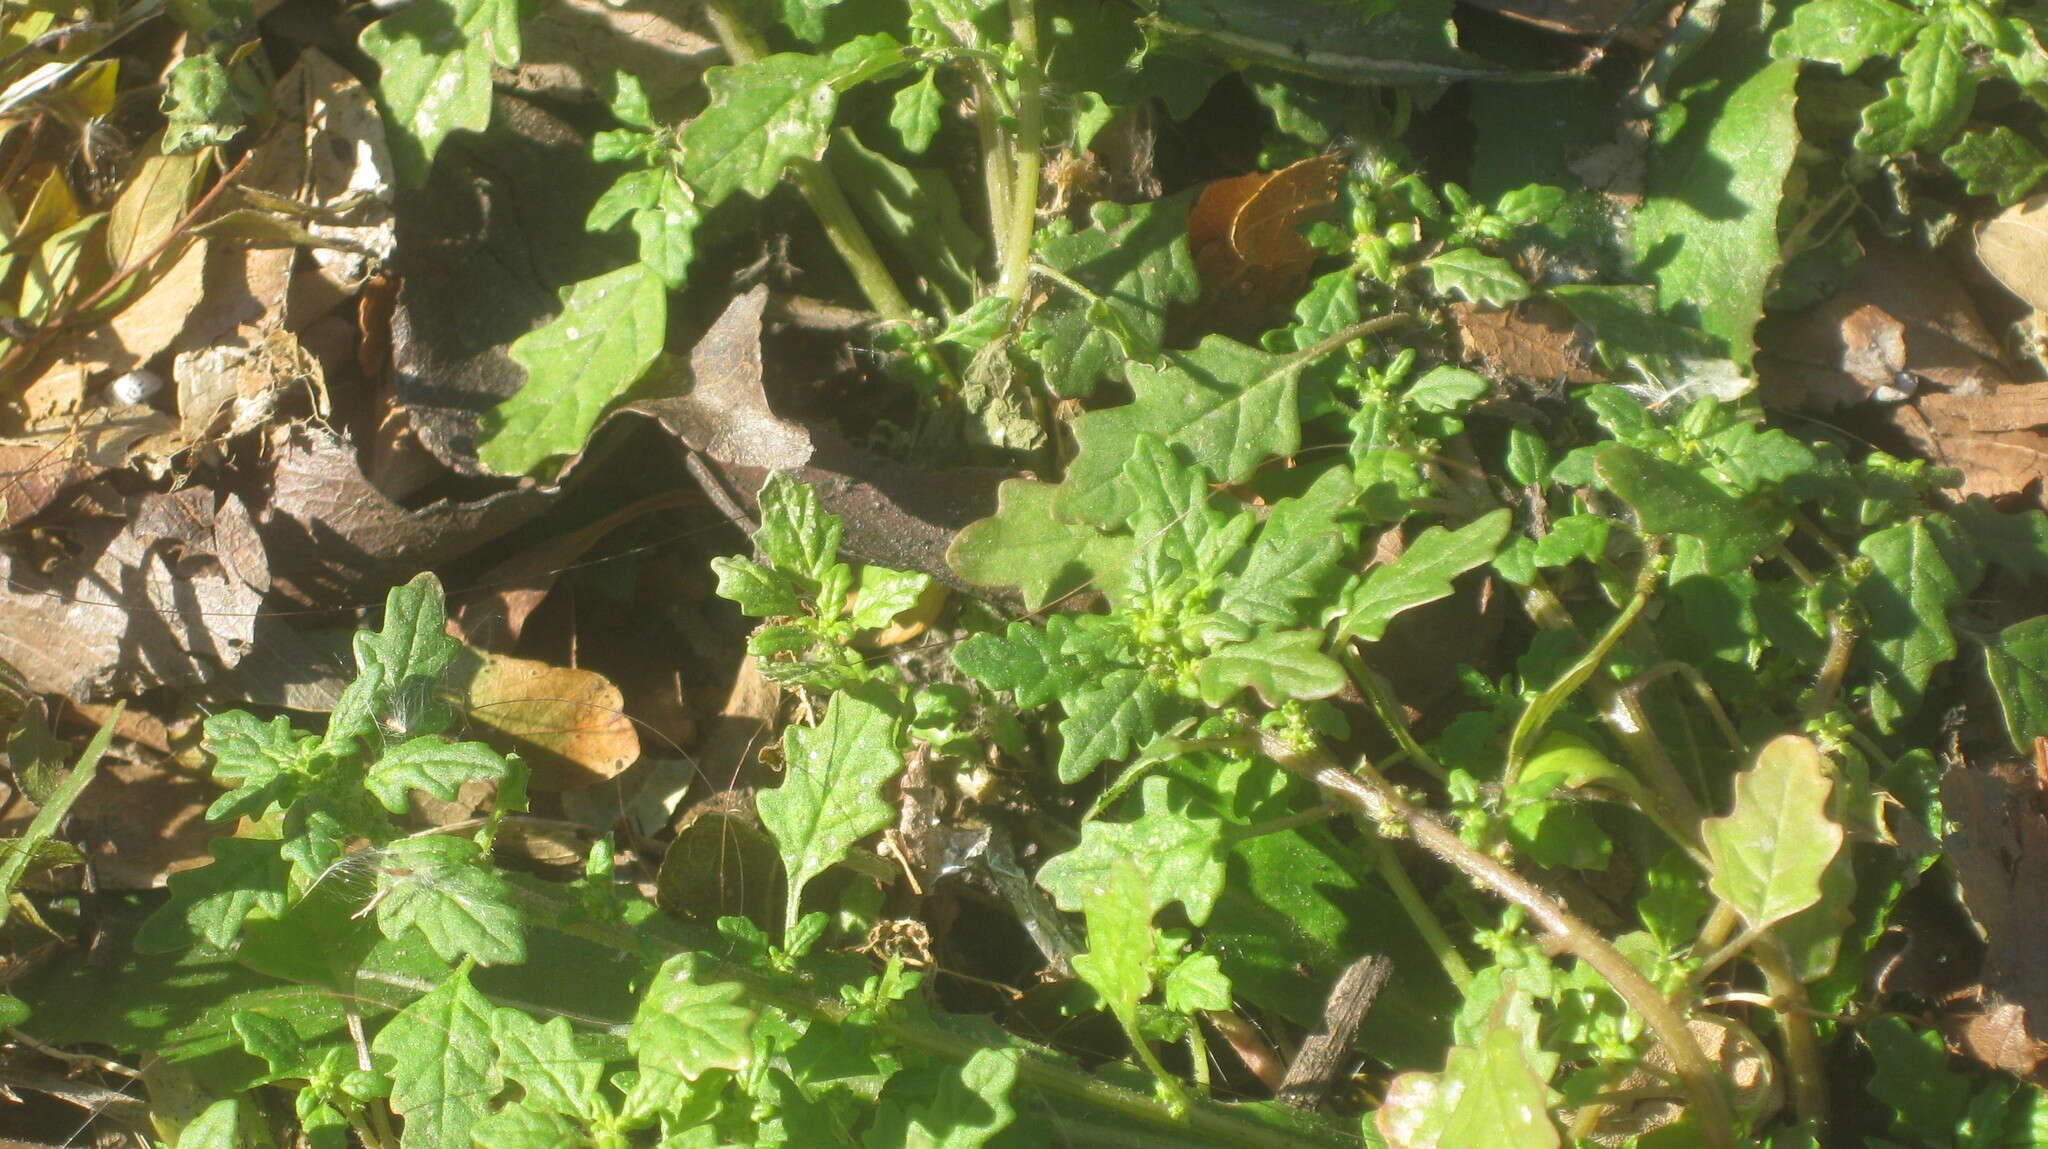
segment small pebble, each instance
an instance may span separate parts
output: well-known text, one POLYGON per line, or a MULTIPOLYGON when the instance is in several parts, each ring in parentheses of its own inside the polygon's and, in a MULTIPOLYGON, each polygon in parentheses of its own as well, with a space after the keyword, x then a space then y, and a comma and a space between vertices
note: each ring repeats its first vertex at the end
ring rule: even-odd
POLYGON ((109 393, 116 402, 122 404, 139 404, 147 402, 163 388, 164 382, 161 376, 151 371, 138 369, 121 375, 110 384, 109 393))

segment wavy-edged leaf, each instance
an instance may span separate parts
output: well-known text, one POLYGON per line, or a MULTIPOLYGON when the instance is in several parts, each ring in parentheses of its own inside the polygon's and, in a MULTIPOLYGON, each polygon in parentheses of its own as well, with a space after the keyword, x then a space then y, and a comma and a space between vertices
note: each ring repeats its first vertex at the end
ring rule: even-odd
POLYGON ((1115 670, 1102 677, 1096 687, 1070 697, 1063 704, 1068 714, 1058 725, 1063 742, 1057 768, 1060 782, 1072 784, 1092 773, 1103 762, 1126 758, 1138 742, 1162 730, 1178 709, 1169 697, 1152 683, 1143 671, 1115 670))
POLYGON ((1064 521, 1053 512, 1061 488, 1034 480, 1010 478, 999 485, 997 514, 971 523, 954 538, 947 551, 948 564, 965 580, 978 586, 1019 588, 1028 608, 1035 610, 1048 602, 1088 585, 1108 590, 1104 580, 1120 571, 1129 558, 1133 542, 1127 534, 1111 534, 1090 524, 1064 521))
POLYGON ((508 68, 518 62, 521 52, 519 0, 418 0, 371 24, 359 35, 359 46, 380 66, 379 91, 396 139, 412 145, 399 151, 407 181, 418 183, 446 135, 457 129, 481 131, 489 124, 492 62, 508 68))
POLYGON ((483 964, 515 964, 525 960, 526 948, 522 917, 512 903, 510 886, 487 861, 473 840, 442 835, 402 839, 386 847, 387 861, 379 870, 374 916, 381 933, 395 941, 415 929, 439 957, 452 962, 468 956, 483 964))
POLYGON ((1247 554, 1242 572, 1224 584, 1217 609, 1252 624, 1317 625, 1323 604, 1334 601, 1340 578, 1339 562, 1356 546, 1364 517, 1355 506, 1357 489, 1348 470, 1337 466, 1326 471, 1302 496, 1281 499, 1274 503, 1247 554))
POLYGON ((802 890, 812 878, 842 859, 856 841, 890 823, 897 812, 879 796, 882 786, 902 768, 898 718, 886 708, 850 690, 833 695, 824 718, 816 727, 791 726, 785 737, 785 776, 781 785, 756 796, 761 822, 774 838, 786 864, 788 889, 786 925, 793 927, 798 917, 802 890))
POLYGON ((1139 864, 1143 882, 1144 903, 1149 914, 1176 900, 1183 904, 1189 921, 1198 926, 1207 921, 1226 882, 1221 819, 1174 807, 1170 799, 1170 780, 1156 775, 1142 781, 1142 814, 1129 823, 1089 822, 1083 825, 1080 843, 1041 866, 1036 879, 1062 909, 1078 913, 1083 907, 1090 890, 1108 884, 1113 866, 1119 858, 1139 864))
POLYGON ((716 206, 737 190, 759 199, 773 189, 791 160, 818 158, 823 152, 839 94, 832 82, 839 68, 828 58, 802 53, 776 53, 745 64, 711 68, 703 77, 711 102, 681 133, 682 173, 705 208, 716 206))
POLYGON ((2034 740, 2048 735, 2048 614, 2008 626, 1984 644, 1989 676, 1999 699, 2007 732, 2013 745, 2023 756, 2033 753, 2034 740))
POLYGON ((401 814, 408 810, 410 791, 419 790, 445 801, 453 801, 462 785, 472 781, 494 781, 506 776, 510 768, 504 757, 488 745, 478 742, 452 742, 434 735, 407 741, 385 752, 368 770, 363 783, 390 813, 401 814))
POLYGON ((1499 309, 1529 297, 1531 288, 1512 265, 1500 257, 1488 255, 1471 248, 1455 248, 1427 260, 1422 264, 1431 277, 1432 287, 1439 295, 1459 297, 1472 303, 1499 309))
POLYGON ((1869 58, 1894 56, 1910 42, 1925 20, 1921 15, 1888 0, 1813 0, 1795 7, 1789 24, 1772 36, 1771 49, 1774 56, 1801 58, 1835 64, 1846 74, 1852 74, 1869 58))
POLYGON ((1063 397, 1086 397, 1102 379, 1123 377, 1126 360, 1148 361, 1160 354, 1168 306, 1197 299, 1201 287, 1187 239, 1188 197, 1179 196, 1149 204, 1125 205, 1104 201, 1092 205, 1090 228, 1077 232, 1057 221, 1040 232, 1036 244, 1038 258, 1083 290, 1064 284, 1048 285, 1049 298, 1031 316, 1030 329, 1042 342, 1034 357, 1041 363, 1048 387, 1063 397))
POLYGON ((1827 802, 1834 785, 1818 747, 1809 739, 1789 735, 1775 739, 1760 752, 1755 766, 1736 776, 1731 814, 1706 820, 1701 831, 1713 869, 1709 887, 1739 914, 1751 929, 1763 929, 1821 901, 1823 875, 1842 844, 1845 830, 1827 816, 1827 802))
POLYGON ((392 1060, 390 1108, 405 1118, 401 1149, 470 1149, 472 1129, 490 1113, 492 1100, 504 1084, 497 1062, 493 1022, 494 1006, 471 986, 466 967, 395 1015, 372 1040, 371 1052, 392 1060))
POLYGON ((742 1070, 751 1062, 754 1050, 751 1034, 758 1012, 744 1003, 746 991, 739 983, 706 975, 709 962, 702 955, 687 953, 671 957, 654 976, 627 1032, 627 1044, 642 1066, 692 1082, 713 1069, 742 1070))
POLYGON ((481 462, 502 474, 523 474, 551 458, 579 451, 602 411, 643 375, 666 343, 666 284, 661 273, 644 263, 636 263, 572 285, 566 293, 561 313, 513 342, 507 354, 527 371, 525 385, 490 414, 478 451, 481 462))
POLYGON ((1219 647, 1202 660, 1198 681, 1204 703, 1219 707, 1247 687, 1254 689, 1267 704, 1276 706, 1290 699, 1307 700, 1327 698, 1341 691, 1347 680, 1343 669, 1321 650, 1323 635, 1319 630, 1262 630, 1247 641, 1219 647))
POLYGON ((217 838, 210 845, 211 864, 177 872, 168 879, 172 897, 146 921, 135 942, 138 951, 157 952, 187 947, 202 940, 220 950, 233 947, 245 919, 254 914, 276 919, 286 910, 288 869, 275 839, 217 838))
POLYGON ((1948 612, 1960 604, 1964 595, 1933 534, 1924 521, 1917 519, 1865 536, 1857 550, 1874 565, 1874 571, 1855 587, 1855 601, 1864 611, 1868 626, 1856 653, 1878 671, 1872 686, 1871 715, 1887 733, 1918 709, 1923 692, 1935 668, 1954 657, 1958 649, 1948 622, 1948 612))
POLYGON ((1635 508, 1640 526, 1648 533, 1691 535, 1704 542, 1708 573, 1725 574, 1742 569, 1778 537, 1778 529, 1751 510, 1736 497, 1693 470, 1622 443, 1602 445, 1595 457, 1595 470, 1602 484, 1635 508))
POLYGON ((1420 534, 1397 560, 1372 570, 1348 597, 1338 636, 1354 635, 1373 642, 1382 637, 1388 624, 1400 613, 1450 595, 1455 577, 1491 561, 1511 527, 1511 514, 1504 509, 1491 512, 1454 530, 1437 525, 1420 534))

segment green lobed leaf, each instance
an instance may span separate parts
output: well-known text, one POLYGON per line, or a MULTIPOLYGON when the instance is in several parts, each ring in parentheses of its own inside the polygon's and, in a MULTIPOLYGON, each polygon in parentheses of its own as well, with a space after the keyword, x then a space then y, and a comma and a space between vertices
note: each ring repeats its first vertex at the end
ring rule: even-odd
POLYGON ((921 573, 900 571, 869 564, 861 568, 857 584, 858 593, 850 620, 857 628, 870 629, 888 626, 896 616, 916 605, 930 584, 930 576, 921 573))
POLYGON ((213 1101, 179 1130, 172 1144, 172 1149, 240 1149, 246 1140, 257 1136, 251 1125, 244 1122, 244 1103, 238 1098, 226 1098, 213 1101))
POLYGON ((843 527, 841 518, 824 510, 813 487, 779 471, 768 476, 758 496, 762 522, 753 539, 756 548, 776 569, 804 580, 807 591, 822 583, 831 567, 836 564, 843 527))
POLYGON ((1276 706, 1290 699, 1311 700, 1329 697, 1341 691, 1348 680, 1342 668, 1321 650, 1323 636, 1321 630, 1265 630, 1244 642, 1223 646, 1210 652, 1200 663, 1199 684, 1203 701, 1212 706, 1221 706, 1247 687, 1254 689, 1267 704, 1276 706))
POLYGON ((1126 371, 1135 399, 1128 405, 1082 414, 1072 425, 1078 450, 1051 508, 1059 517, 1113 527, 1127 521, 1135 506, 1134 494, 1119 480, 1140 434, 1150 433, 1225 484, 1243 482, 1268 458, 1292 455, 1300 446, 1298 378, 1312 360, 1304 353, 1276 356, 1212 334, 1191 351, 1165 353, 1158 364, 1130 363, 1126 371))
POLYGON ((453 801, 463 784, 474 781, 492 781, 504 778, 510 769, 505 758, 485 743, 473 742, 452 742, 434 735, 412 739, 386 751, 368 770, 363 785, 393 814, 403 814, 409 809, 410 791, 420 790, 444 801, 453 801))
POLYGON ((444 592, 438 579, 427 571, 387 594, 383 625, 376 632, 357 632, 354 647, 360 669, 378 666, 395 692, 415 682, 437 683, 461 649, 461 644, 445 632, 446 617, 444 592))
POLYGON ((743 1003, 747 992, 739 982, 718 978, 705 955, 686 953, 669 958, 652 979, 627 1034, 627 1044, 642 1066, 692 1082, 710 1070, 744 1070, 755 1056, 752 1033, 758 1017, 757 1010, 743 1003))
POLYGON ((1529 297, 1530 289, 1525 279, 1504 259, 1482 253, 1472 248, 1456 248, 1428 259, 1422 265, 1430 277, 1433 290, 1440 295, 1457 297, 1485 307, 1500 308, 1529 297))
POLYGON ((1137 1005, 1150 991, 1153 944, 1152 910, 1146 899, 1147 884, 1138 862, 1118 856, 1104 873, 1081 892, 1081 907, 1087 922, 1089 950, 1072 958, 1073 971, 1100 994, 1134 1040, 1138 1042, 1137 1005))
POLYGON ((596 1109, 605 1066, 601 1059, 589 1056, 578 1050, 568 1019, 558 1015, 540 1023, 520 1010, 500 1007, 493 1012, 494 1039, 499 1051, 499 1067, 504 1076, 522 1089, 526 1106, 541 1112, 587 1118, 596 1109))
POLYGON ((834 131, 825 162, 874 236, 907 264, 914 276, 928 283, 948 312, 965 308, 975 301, 978 282, 976 267, 985 245, 980 233, 966 222, 959 195, 945 172, 931 168, 909 168, 864 145, 850 127, 834 131))
POLYGON ((1159 732, 1177 710, 1169 697, 1151 682, 1145 671, 1115 670, 1101 677, 1095 686, 1062 701, 1068 715, 1059 723, 1062 745, 1056 772, 1060 782, 1071 784, 1085 778, 1104 762, 1126 758, 1138 742, 1159 732))
POLYGON ((1919 708, 1922 693, 1936 667, 1954 657, 1958 649, 1948 622, 1948 612, 1962 603, 1963 592, 1925 521, 1917 519, 1866 536, 1858 545, 1858 552, 1872 563, 1874 571, 1856 586, 1853 597, 1864 613, 1868 625, 1856 655, 1876 670, 1870 709, 1881 730, 1889 732, 1919 708))
POLYGON ((802 53, 775 53, 746 64, 715 67, 704 73, 711 103, 681 131, 682 174, 706 208, 718 205, 737 190, 759 199, 773 189, 787 165, 796 159, 816 159, 823 154, 839 94, 833 83, 838 67, 828 58, 802 53))
POLYGON ((801 892, 812 878, 840 860, 857 840, 891 823, 896 811, 880 797, 882 786, 902 768, 899 721, 888 709, 854 692, 842 691, 832 697, 823 720, 815 727, 791 726, 785 736, 785 778, 779 787, 759 793, 757 803, 762 824, 774 838, 787 868, 788 891, 786 926, 792 928, 800 915, 801 892))
POLYGON ((711 568, 717 574, 716 594, 737 604, 744 613, 752 617, 761 618, 797 615, 801 609, 796 585, 789 575, 780 570, 762 565, 749 559, 732 556, 718 556, 711 560, 711 568))
POLYGON ((480 461, 505 475, 527 472, 553 457, 579 451, 602 411, 640 378, 666 343, 666 284, 660 272, 644 263, 636 263, 578 283, 566 290, 561 313, 513 342, 507 354, 528 373, 521 389, 491 412, 478 451, 480 461))
POLYGON ((145 952, 159 952, 188 947, 202 940, 222 951, 234 946, 245 919, 254 914, 276 919, 286 910, 288 869, 275 839, 216 838, 209 846, 211 864, 177 872, 168 879, 172 898, 148 918, 136 939, 136 949, 145 952))
POLYGON ((204 723, 205 747, 214 757, 213 771, 214 779, 231 783, 235 788, 215 801, 206 812, 209 820, 220 821, 243 816, 261 818, 290 801, 292 786, 308 768, 308 759, 320 739, 295 730, 287 717, 278 716, 265 723, 247 711, 233 710, 208 717, 204 723))
POLYGON ((380 66, 379 90, 395 139, 411 145, 399 151, 402 172, 410 183, 419 183, 443 140, 454 130, 482 131, 489 123, 492 63, 509 68, 518 63, 521 51, 519 0, 419 0, 364 28, 358 46, 380 66))
POLYGON ((405 1118, 400 1149, 470 1149, 472 1129, 487 1116, 504 1080, 497 1063, 492 1004, 472 987, 466 966, 394 1016, 371 1041, 372 1053, 391 1060, 391 1109, 405 1118))
POLYGON ((1925 20, 1923 16, 1888 0, 1812 0, 1793 9, 1791 21, 1771 38, 1772 55, 1833 63, 1850 75, 1870 58, 1894 56, 1910 42, 1925 20))
POLYGON ((986 632, 974 635, 954 648, 952 657, 956 667, 991 690, 1011 690, 1020 709, 1036 709, 1079 690, 1092 681, 1099 669, 1089 660, 1076 657, 1063 645, 1074 624, 1068 615, 1052 615, 1042 627, 1023 621, 1012 621, 1003 633, 986 632))
POLYGON ((1202 579, 1214 577, 1238 553, 1254 524, 1248 516, 1233 516, 1212 505, 1209 478, 1199 467, 1185 466, 1173 451, 1152 434, 1140 433, 1134 441, 1130 458, 1124 464, 1123 477, 1135 503, 1129 522, 1140 551, 1152 551, 1171 559, 1189 574, 1202 579))
POLYGON ((2048 614, 2008 626, 1984 643, 1988 674, 2000 702, 2006 729, 2012 744, 2023 757, 2032 754, 2035 738, 2048 736, 2048 614))
POLYGON ((1086 397, 1103 378, 1124 378, 1126 360, 1149 361, 1160 355, 1168 306, 1197 299, 1201 288, 1187 238, 1188 196, 1179 196, 1149 204, 1123 205, 1101 200, 1090 207, 1091 227, 1077 232, 1060 220, 1039 231, 1035 244, 1037 257, 1081 290, 1055 280, 1045 286, 1049 296, 1030 317, 1029 330, 1042 341, 1034 355, 1044 372, 1046 384, 1061 397, 1086 397))
POLYGON ((703 216, 690 189, 664 174, 655 202, 634 212, 629 224, 638 241, 638 253, 641 264, 655 271, 669 290, 679 290, 686 285, 688 270, 695 256, 695 231, 703 216))
POLYGON ((379 870, 374 914, 379 931, 396 941, 415 929, 437 956, 451 962, 467 957, 486 965, 519 963, 526 959, 526 946, 522 915, 512 903, 511 889, 472 839, 435 835, 400 839, 386 847, 386 862, 379 870))
POLYGON ((937 72, 936 68, 925 70, 916 82, 898 90, 893 98, 889 123, 907 152, 913 155, 923 155, 940 126, 943 101, 936 82, 937 72))
POLYGON ((555 1111, 539 1108, 529 1101, 523 1101, 498 1111, 477 1124, 470 1133, 476 1149, 582 1149, 589 1144, 576 1120, 555 1111))
POLYGON ((1857 1027, 1875 1065, 1868 1087, 1869 1093, 1892 1109, 1894 1131, 1910 1139, 1914 1145, 1953 1145, 1970 1093, 1968 1079, 1950 1069, 1948 1054, 1940 1035, 1932 1030, 1918 1030, 1902 1017, 1882 1016, 1857 1027))
POLYGON ((1127 561, 1133 544, 1128 535, 1106 533, 1093 525, 1063 520, 1054 513, 1061 488, 1034 480, 1010 478, 998 486, 998 513, 970 524, 953 538, 946 554, 949 565, 966 581, 981 586, 1018 588, 1028 609, 1037 610, 1048 602, 1118 573, 1127 561))
POLYGON ((908 1149, 979 1149, 1012 1124, 1016 1115, 1009 1098, 1016 1082, 1019 1054, 1014 1049, 978 1048, 965 1063, 941 1072, 936 1093, 928 1103, 910 1110, 905 1139, 894 1143, 908 1149))
POLYGON ((1873 155, 1898 155, 1918 147, 1943 145, 1962 125, 1970 112, 1977 82, 1965 53, 1969 41, 1961 28, 1944 20, 1925 24, 1899 62, 1900 75, 1887 82, 1884 96, 1864 108, 1861 127, 1854 140, 1858 151, 1873 155))
POLYGON ((1325 604, 1333 601, 1343 576, 1338 563, 1356 547, 1363 518, 1355 506, 1357 489, 1347 468, 1327 469, 1302 495, 1275 501, 1249 549, 1242 571, 1224 584, 1217 609, 1251 624, 1320 625, 1325 604))
POLYGON ((1603 444, 1595 456, 1595 470, 1602 484, 1635 508, 1639 524, 1647 533, 1689 535, 1703 540, 1708 572, 1723 575, 1746 568, 1755 555, 1776 540, 1779 531, 1730 494, 1693 470, 1622 443, 1603 444))
POLYGON ((1942 162, 1965 181, 1966 190, 1973 195, 1992 195, 2001 206, 2010 206, 2024 198, 2048 175, 2048 159, 2031 141, 2002 125, 1987 131, 1973 130, 1965 133, 1941 153, 1942 162))
POLYGON ((1340 639, 1353 635, 1377 642, 1393 618, 1406 611, 1450 595, 1454 578, 1490 561, 1504 540, 1513 520, 1510 512, 1502 508, 1482 516, 1454 530, 1439 526, 1430 528, 1413 540, 1398 560, 1372 570, 1347 598, 1338 633, 1340 639))
POLYGON ((1637 258, 1656 282, 1660 308, 1696 320, 1701 328, 1722 341, 1735 362, 1746 367, 1753 353, 1753 332, 1780 259, 1778 218, 1785 182, 1799 140, 1794 115, 1798 62, 1786 59, 1749 72, 1746 52, 1720 51, 1722 73, 1665 111, 1665 123, 1676 131, 1652 152, 1646 200, 1635 212, 1631 242, 1637 258))
POLYGON ((1709 887, 1735 910, 1751 929, 1761 930, 1821 901, 1823 875, 1842 844, 1845 830, 1827 816, 1827 803, 1833 784, 1820 751, 1810 739, 1787 735, 1774 740, 1759 753, 1755 767, 1736 775, 1734 806, 1727 816, 1706 819, 1701 832, 1713 867, 1709 887))
POLYGON ((1180 962, 1161 980, 1162 999, 1169 1010, 1189 1014, 1204 1010, 1228 1010, 1233 1004, 1232 986, 1215 955, 1196 952, 1180 962))
POLYGON ((1150 912, 1179 900, 1193 925, 1206 923, 1226 882, 1221 819, 1195 813, 1170 799, 1170 780, 1154 774, 1141 783, 1141 815, 1129 823, 1086 822, 1078 845, 1046 862, 1035 878, 1060 908, 1072 912, 1083 910, 1089 891, 1109 883, 1115 863, 1123 859, 1140 865, 1144 903, 1150 912))
POLYGON ((1414 1072, 1399 1075, 1389 1084, 1384 1102, 1374 1114, 1374 1125, 1392 1149, 1461 1149, 1468 1146, 1492 1149, 1554 1149, 1564 1143, 1548 1113, 1547 1080, 1531 1065, 1520 1032, 1504 1024, 1489 1030, 1476 1046, 1453 1046, 1441 1074, 1414 1072))

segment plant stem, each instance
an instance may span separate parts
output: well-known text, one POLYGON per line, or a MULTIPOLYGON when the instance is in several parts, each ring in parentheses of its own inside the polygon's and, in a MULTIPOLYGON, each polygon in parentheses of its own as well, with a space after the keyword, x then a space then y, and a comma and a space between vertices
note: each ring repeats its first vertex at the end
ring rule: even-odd
POLYGON ((1794 972, 1783 941, 1771 935, 1753 950, 1750 956, 1764 976, 1768 991, 1783 1004, 1775 1013, 1783 1038, 1787 1065, 1791 1076, 1791 1098, 1796 1117, 1820 1130, 1827 1117, 1827 1087, 1825 1066, 1804 986, 1794 972))
POLYGON ((1828 612, 1829 644, 1823 664, 1818 673, 1804 709, 1804 717, 1809 721, 1818 720, 1832 709, 1841 685, 1847 673, 1857 640, 1859 636, 1846 611, 1838 609, 1828 612))
POLYGON ((997 289, 1015 307, 1023 302, 1030 278, 1032 243, 1040 184, 1043 114, 1035 0, 1009 0, 1011 23, 1011 46, 1016 52, 1015 130, 1008 140, 1011 182, 1007 217, 993 222, 1002 229, 1002 260, 997 289))
MULTIPOLYGON (((798 190, 812 210, 873 309, 888 322, 913 324, 920 314, 902 294, 835 178, 820 161, 802 158, 791 163, 790 170, 798 190)), ((727 55, 737 64, 752 63, 768 54, 766 44, 741 18, 736 0, 706 0, 705 7, 716 37, 727 55)))
POLYGON ((1382 724, 1405 752, 1412 764, 1439 782, 1447 780, 1447 772, 1414 737, 1385 679, 1366 663, 1351 643, 1346 642, 1340 652, 1340 660, 1357 686, 1366 697, 1382 724))
POLYGON ((1388 886, 1455 987, 1463 994, 1473 977, 1469 966, 1408 875, 1391 843, 1373 825, 1370 837, 1375 856, 1376 870, 1388 886))
POLYGON ((1557 946, 1596 970, 1638 1014, 1666 1052, 1683 1083, 1699 1123, 1702 1142, 1714 1149, 1734 1149, 1735 1121, 1714 1066, 1704 1055, 1681 1014, 1612 944, 1550 896, 1494 858, 1465 844, 1452 829, 1412 804, 1362 759, 1355 774, 1342 768, 1318 747, 1301 749, 1263 731, 1258 736, 1263 754, 1381 823, 1399 823, 1427 849, 1503 899, 1521 907, 1549 933, 1557 946))
POLYGON ((77 762, 51 794, 0 864, 0 924, 4 924, 11 915, 11 898, 43 844, 53 836, 71 808, 95 777, 98 765, 109 746, 125 705, 124 701, 116 704, 77 762))
MULTIPOLYGON (((1168 1104, 1065 1065, 1038 1047, 1014 1038, 1009 1048, 1017 1051, 1018 1082, 1054 1097, 1081 1102, 1166 1131, 1210 1137, 1219 1143, 1251 1149, 1328 1149, 1335 1141, 1307 1121, 1298 1130, 1277 1126, 1218 1104, 1192 1100, 1178 1116, 1168 1104)), ((653 961, 682 952, 723 950, 729 943, 663 918, 633 925, 596 919, 561 894, 556 886, 533 879, 512 882, 514 901, 529 922, 653 961)), ((845 1024, 856 1009, 833 994, 813 989, 798 975, 771 974, 714 959, 711 977, 740 984, 754 1003, 772 1006, 791 1014, 834 1025, 845 1024)), ((868 1023, 874 1031, 901 1045, 962 1063, 988 1046, 973 1037, 900 1016, 886 1015, 868 1023)))

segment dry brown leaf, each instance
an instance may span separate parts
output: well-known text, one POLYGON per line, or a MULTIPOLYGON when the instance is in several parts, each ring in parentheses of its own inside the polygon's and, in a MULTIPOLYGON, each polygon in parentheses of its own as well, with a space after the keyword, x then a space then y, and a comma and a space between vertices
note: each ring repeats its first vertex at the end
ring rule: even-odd
POLYGON ((567 790, 612 778, 639 758, 640 744, 634 724, 624 712, 622 692, 605 677, 594 672, 465 648, 451 669, 448 680, 470 725, 487 741, 501 742, 522 755, 533 769, 532 786, 535 790, 567 790))
MULTIPOLYGON (((205 820, 205 810, 221 791, 202 771, 185 769, 169 761, 104 763, 73 808, 66 838, 82 847, 94 865, 94 877, 103 890, 126 891, 161 888, 168 874, 201 864, 208 859, 207 847, 219 829, 205 820)), ((0 823, 0 837, 20 835, 36 808, 26 801, 15 804, 8 818, 0 823)), ((76 870, 63 877, 75 882, 76 870)))
POLYGON ((1981 224, 1976 231, 1976 253, 1983 266, 2010 291, 2038 311, 2048 310, 2048 193, 2042 193, 2013 206, 1981 224))
POLYGON ((16 555, 0 555, 0 657, 13 666, 38 690, 81 699, 108 692, 128 692, 166 684, 192 686, 211 682, 238 663, 250 644, 262 594, 269 584, 268 567, 246 508, 232 495, 216 508, 211 490, 195 488, 130 500, 123 519, 89 521, 70 532, 79 557, 43 568, 16 555))
POLYGON ((1273 172, 1258 172, 1214 182, 1205 188, 1188 215, 1189 239, 1203 286, 1202 308, 1205 314, 1251 304, 1253 312, 1281 299, 1291 300, 1318 253, 1298 234, 1304 225, 1332 218, 1344 165, 1337 157, 1317 156, 1273 172))
POLYGON ((642 78, 656 118, 679 118, 705 67, 724 61, 723 53, 701 25, 697 7, 650 0, 562 0, 544 6, 522 22, 522 60, 511 76, 512 86, 519 91, 596 103, 609 97, 608 78, 620 71, 642 78), (698 27, 688 27, 677 21, 676 16, 697 17, 698 27))
MULTIPOLYGON (((1986 769, 1952 765, 1941 780, 1941 803, 1953 829, 1942 840, 1947 857, 1954 866, 1966 907, 1987 941, 1981 978, 1986 993, 2023 1011, 2029 1032, 2040 1032, 2048 1022, 2048 920, 2038 911, 2041 891, 2048 888, 2048 797, 2036 772, 2015 760, 1986 769)), ((2010 1034, 1991 1043, 1994 1048, 2010 1052, 2010 1034)))
POLYGON ((0 444, 0 530, 10 530, 31 518, 47 506, 69 486, 100 473, 102 469, 80 458, 61 442, 50 444, 0 444))
POLYGON ((2026 1012, 2019 1005, 1987 992, 1983 1010, 1959 1018, 1954 1039, 1963 1052, 1989 1067, 2021 1077, 2030 1077, 2043 1060, 2048 1060, 2048 1047, 2030 1033, 2026 1012))
POLYGON ((1896 409, 1891 420, 1929 459, 1962 472, 1961 496, 1982 495, 1991 498, 2027 492, 2038 502, 2042 497, 2041 485, 2048 474, 2048 381, 2001 387, 1979 394, 1924 393, 1913 403, 1896 409))
POLYGON ((416 509, 400 506, 367 480, 347 442, 320 428, 278 427, 273 434, 274 467, 270 499, 260 523, 281 583, 295 598, 324 605, 357 600, 466 553, 526 523, 548 506, 556 492, 523 485, 470 503, 444 499, 416 509))
POLYGON ((1462 302, 1451 304, 1449 309, 1460 336, 1466 361, 1482 363, 1493 372, 1541 383, 1592 383, 1607 378, 1593 364, 1590 341, 1584 338, 1570 312, 1552 299, 1528 300, 1510 309, 1489 309, 1462 302))
POLYGON ((761 326, 769 289, 761 285, 734 299, 690 353, 691 384, 682 396, 636 402, 621 409, 651 417, 688 446, 724 464, 773 470, 787 470, 805 466, 814 451, 808 432, 771 411, 763 386, 761 326))

